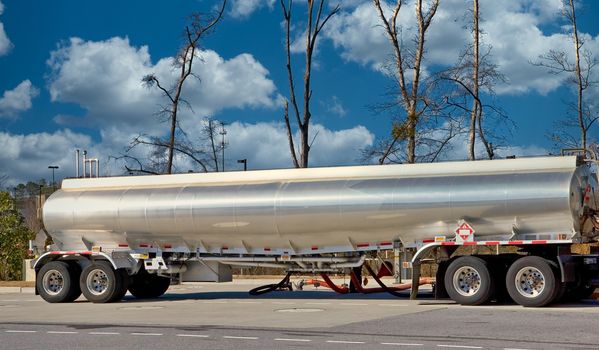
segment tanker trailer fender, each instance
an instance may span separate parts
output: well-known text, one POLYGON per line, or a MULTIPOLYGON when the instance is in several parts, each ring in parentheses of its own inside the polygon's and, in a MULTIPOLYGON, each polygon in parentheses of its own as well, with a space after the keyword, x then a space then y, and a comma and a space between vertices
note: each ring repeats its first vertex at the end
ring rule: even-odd
POLYGON ((50 251, 43 254, 32 262, 32 267, 36 273, 47 263, 54 260, 77 261, 83 261, 104 260, 108 261, 115 270, 122 268, 130 270, 134 273, 140 268, 140 266, 137 259, 133 258, 130 254, 122 254, 116 255, 103 252, 81 251, 50 251))

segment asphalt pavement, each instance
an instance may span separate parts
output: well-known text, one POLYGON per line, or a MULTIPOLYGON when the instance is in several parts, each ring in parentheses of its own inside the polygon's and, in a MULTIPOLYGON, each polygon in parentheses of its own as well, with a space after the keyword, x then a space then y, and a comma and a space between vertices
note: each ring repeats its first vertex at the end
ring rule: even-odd
POLYGON ((514 305, 459 306, 447 301, 435 301, 425 291, 417 301, 386 295, 339 295, 329 291, 310 287, 303 291, 277 292, 261 296, 250 296, 247 292, 255 282, 216 284, 204 283, 172 287, 164 297, 140 302, 128 295, 123 302, 110 304, 93 304, 81 299, 71 304, 49 304, 29 293, 0 293, 0 349, 32 349, 47 348, 78 349, 165 349, 193 348, 206 349, 285 349, 289 348, 344 349, 594 349, 599 349, 599 334, 595 327, 599 314, 599 302, 590 300, 578 304, 558 305, 547 308, 529 309, 514 305))

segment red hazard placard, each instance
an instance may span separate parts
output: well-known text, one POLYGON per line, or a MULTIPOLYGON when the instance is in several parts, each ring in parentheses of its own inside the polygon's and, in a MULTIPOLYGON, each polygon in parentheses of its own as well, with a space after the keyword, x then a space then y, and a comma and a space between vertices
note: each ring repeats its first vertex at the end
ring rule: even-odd
POLYGON ((474 235, 475 231, 472 227, 471 225, 464 221, 462 221, 459 225, 457 229, 455 230, 456 236, 456 242, 470 242, 474 240, 474 235))

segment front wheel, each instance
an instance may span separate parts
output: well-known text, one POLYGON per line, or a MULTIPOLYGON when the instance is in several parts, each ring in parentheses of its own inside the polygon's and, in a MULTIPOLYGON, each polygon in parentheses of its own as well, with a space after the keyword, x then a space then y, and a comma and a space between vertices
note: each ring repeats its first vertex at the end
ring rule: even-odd
POLYGON ((70 265, 62 261, 53 261, 44 265, 39 271, 36 276, 36 288, 41 297, 46 301, 52 303, 58 303, 71 302, 78 298, 81 294, 78 282, 80 270, 78 265, 70 265))
POLYGON ((554 271, 553 263, 543 258, 536 256, 525 256, 515 261, 510 267, 506 275, 506 287, 511 298, 517 303, 526 307, 540 307, 550 304, 557 297, 561 287, 554 271))
POLYGON ((494 282, 490 275, 488 266, 486 262, 478 257, 470 256, 464 256, 458 258, 451 263, 446 270, 444 279, 445 287, 451 299, 460 304, 465 305, 479 305, 487 302, 491 299, 494 289, 494 282))

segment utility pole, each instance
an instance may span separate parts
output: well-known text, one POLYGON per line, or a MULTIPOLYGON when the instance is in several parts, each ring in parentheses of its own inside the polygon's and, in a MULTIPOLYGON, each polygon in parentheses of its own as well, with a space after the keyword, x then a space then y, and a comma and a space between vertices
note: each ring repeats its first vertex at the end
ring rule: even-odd
POLYGON ((242 162, 244 166, 244 171, 247 171, 247 159, 239 159, 241 160, 237 160, 237 163, 241 164, 242 162))
POLYGON ((222 136, 221 146, 222 154, 222 170, 224 173, 225 169, 225 136, 227 133, 224 123, 222 125, 221 123, 222 129, 220 132, 221 137, 222 136))
POLYGON ((58 167, 60 166, 52 165, 51 165, 47 167, 52 170, 52 183, 53 191, 56 191, 55 180, 55 170, 60 168, 58 167))

